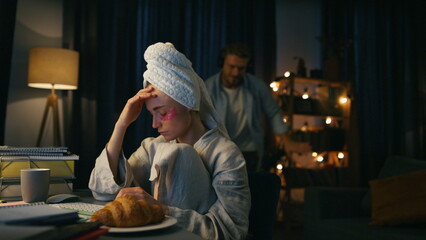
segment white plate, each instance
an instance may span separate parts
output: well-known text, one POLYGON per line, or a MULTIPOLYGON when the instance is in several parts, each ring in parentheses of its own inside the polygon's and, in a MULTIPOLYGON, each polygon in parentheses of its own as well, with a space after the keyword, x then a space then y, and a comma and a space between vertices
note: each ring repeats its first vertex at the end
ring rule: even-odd
POLYGON ((151 224, 143 226, 137 227, 110 227, 104 226, 101 228, 107 228, 109 229, 109 233, 122 233, 137 232, 154 230, 166 228, 172 226, 177 223, 177 219, 173 217, 169 216, 165 216, 165 218, 162 222, 155 224, 151 224))

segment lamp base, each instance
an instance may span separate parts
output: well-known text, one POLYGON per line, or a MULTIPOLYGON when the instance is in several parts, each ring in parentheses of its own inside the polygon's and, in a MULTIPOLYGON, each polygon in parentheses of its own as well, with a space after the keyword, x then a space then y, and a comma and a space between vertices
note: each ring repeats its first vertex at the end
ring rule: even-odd
POLYGON ((37 144, 36 146, 39 147, 41 146, 41 142, 46 123, 48 113, 49 113, 50 108, 52 108, 53 114, 53 146, 59 146, 61 145, 60 134, 59 119, 58 108, 58 98, 52 89, 52 93, 47 97, 47 99, 43 116, 42 124, 40 130, 38 137, 37 144))

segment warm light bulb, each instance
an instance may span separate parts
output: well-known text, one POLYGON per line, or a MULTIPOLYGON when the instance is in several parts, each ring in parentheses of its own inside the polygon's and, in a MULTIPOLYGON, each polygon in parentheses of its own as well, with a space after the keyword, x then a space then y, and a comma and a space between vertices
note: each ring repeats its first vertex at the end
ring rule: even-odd
POLYGON ((284 74, 284 77, 288 78, 289 76, 290 78, 291 73, 288 71, 287 70, 284 74))
POLYGON ((340 97, 339 101, 342 105, 343 104, 347 103, 348 99, 347 97, 340 97))
POLYGON ((287 117, 283 117, 283 122, 286 123, 287 123, 288 119, 287 121, 287 117))
POLYGON ((276 82, 272 82, 272 84, 271 82, 269 86, 273 89, 274 92, 278 91, 278 84, 276 82))
POLYGON ((305 122, 303 126, 301 127, 301 131, 307 131, 308 129, 308 122, 305 122))
POLYGON ((318 155, 318 153, 316 152, 312 152, 312 157, 317 157, 318 155))
POLYGON ((283 165, 280 163, 279 164, 278 163, 276 167, 278 170, 282 170, 283 169, 283 165))
POLYGON ((337 156, 339 159, 343 159, 345 157, 344 153, 340 152, 337 154, 337 156))
POLYGON ((324 159, 323 156, 320 156, 317 158, 317 162, 323 162, 324 159))
POLYGON ((331 117, 327 117, 325 121, 325 123, 328 124, 326 125, 331 124, 332 120, 332 118, 331 117))
POLYGON ((308 89, 306 88, 305 87, 304 94, 302 96, 303 99, 308 99, 309 97, 308 93, 308 89))

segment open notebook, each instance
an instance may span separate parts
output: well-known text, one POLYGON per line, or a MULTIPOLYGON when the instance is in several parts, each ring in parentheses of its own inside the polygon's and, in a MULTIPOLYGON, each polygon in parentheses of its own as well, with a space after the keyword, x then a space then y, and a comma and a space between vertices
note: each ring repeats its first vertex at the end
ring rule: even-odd
POLYGON ((27 225, 58 225, 71 223, 76 221, 80 219, 78 213, 75 211, 69 210, 53 207, 43 203, 36 203, 32 204, 14 205, 0 207, 0 224, 27 225))

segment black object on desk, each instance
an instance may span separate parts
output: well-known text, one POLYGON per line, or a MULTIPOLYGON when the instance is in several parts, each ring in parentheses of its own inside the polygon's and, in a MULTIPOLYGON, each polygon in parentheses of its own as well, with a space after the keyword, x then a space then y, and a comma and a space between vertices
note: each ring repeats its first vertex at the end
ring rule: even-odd
POLYGON ((59 203, 74 202, 78 201, 80 198, 79 196, 72 194, 59 194, 51 196, 46 200, 46 203, 50 204, 53 203, 59 203))
POLYGON ((106 233, 108 229, 100 229, 101 224, 96 222, 91 222, 89 223, 77 223, 69 225, 59 226, 41 226, 7 225, 0 225, 0 231, 2 238, 10 240, 21 239, 41 240, 74 239, 94 239, 89 237, 86 237, 86 235, 94 235, 93 238, 106 233))

